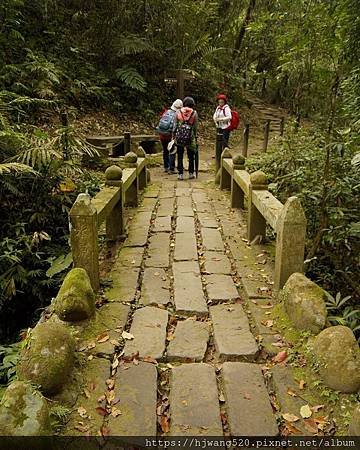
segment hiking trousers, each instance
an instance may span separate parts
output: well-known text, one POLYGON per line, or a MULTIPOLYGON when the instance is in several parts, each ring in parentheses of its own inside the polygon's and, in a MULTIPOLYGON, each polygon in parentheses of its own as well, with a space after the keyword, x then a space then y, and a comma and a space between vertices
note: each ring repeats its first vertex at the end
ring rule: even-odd
MULTIPOLYGON (((178 175, 182 175, 184 171, 183 162, 185 147, 177 146, 178 164, 178 175)), ((188 147, 186 147, 189 164, 189 173, 194 174, 195 169, 194 168, 195 153, 194 150, 193 150, 188 147)))
POLYGON ((167 148, 168 145, 171 140, 172 139, 168 140, 162 140, 161 142, 163 150, 163 161, 164 169, 166 170, 170 170, 174 171, 175 167, 175 154, 170 154, 168 149, 167 148))
POLYGON ((217 130, 219 134, 222 134, 222 150, 227 147, 229 146, 230 130, 219 128, 217 130))

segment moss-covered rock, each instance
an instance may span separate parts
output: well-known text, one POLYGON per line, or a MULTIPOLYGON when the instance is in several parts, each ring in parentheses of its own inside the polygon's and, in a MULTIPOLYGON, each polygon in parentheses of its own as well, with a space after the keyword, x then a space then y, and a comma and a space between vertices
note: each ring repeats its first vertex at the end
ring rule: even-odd
POLYGON ((64 325, 51 322, 44 322, 36 326, 32 331, 27 348, 23 351, 17 371, 20 379, 29 381, 35 384, 39 385, 41 391, 47 395, 59 392, 68 379, 75 362, 75 340, 64 325))
POLYGON ((347 393, 357 392, 360 387, 360 351, 359 346, 352 331, 348 327, 342 326, 332 326, 322 331, 315 339, 313 345, 314 354, 319 364, 320 374, 325 384, 332 389, 347 393))
POLYGON ((267 178, 264 172, 263 172, 259 170, 254 172, 250 175, 250 180, 251 184, 256 185, 266 185, 267 183, 267 178))
POLYGON ((235 155, 234 155, 232 159, 234 165, 244 165, 245 163, 245 157, 239 154, 235 155))
POLYGON ((132 164, 137 162, 137 156, 134 152, 130 152, 126 154, 124 158, 125 163, 130 163, 132 164))
POLYGON ((349 426, 348 435, 351 436, 360 436, 360 404, 358 404, 355 408, 353 412, 351 421, 349 426))
POLYGON ((310 280, 304 275, 300 273, 293 273, 288 279, 283 289, 281 296, 283 299, 286 312, 296 328, 300 330, 309 331, 315 334, 319 333, 325 327, 327 312, 325 304, 326 294, 324 290, 310 280))
POLYGON ((50 422, 48 405, 44 397, 38 392, 33 390, 32 386, 28 383, 20 381, 15 381, 9 385, 5 392, 0 404, 0 436, 37 436, 48 435, 50 431, 50 422))
POLYGON ((105 176, 106 180, 121 180, 122 178, 122 170, 119 166, 115 165, 111 165, 113 166, 108 167, 105 172, 105 176))
POLYGON ((81 268, 74 268, 66 276, 54 302, 53 311, 58 315, 61 320, 72 322, 88 319, 95 313, 95 295, 91 286, 90 280, 85 270, 81 268))

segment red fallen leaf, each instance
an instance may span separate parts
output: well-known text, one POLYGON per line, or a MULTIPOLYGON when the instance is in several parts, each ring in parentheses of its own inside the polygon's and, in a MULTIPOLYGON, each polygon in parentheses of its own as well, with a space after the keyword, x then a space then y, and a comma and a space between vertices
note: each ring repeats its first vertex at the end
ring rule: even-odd
POLYGON ((100 432, 102 436, 109 436, 110 432, 110 430, 106 425, 102 425, 100 428, 100 432))
POLYGON ((305 386, 305 384, 306 384, 304 380, 300 380, 299 382, 299 386, 300 390, 303 390, 305 386))
POLYGON ((97 407, 95 408, 97 412, 97 413, 101 415, 101 416, 105 416, 109 414, 108 413, 105 408, 101 407, 97 407))
POLYGON ((221 411, 220 414, 221 420, 223 425, 226 425, 228 421, 225 412, 221 411))
POLYGON ((301 435, 302 433, 301 431, 292 424, 290 422, 286 422, 286 423, 283 430, 282 431, 282 435, 287 436, 295 434, 297 435, 301 435))
POLYGON ((280 351, 273 359, 274 362, 279 363, 283 362, 287 357, 287 352, 285 349, 284 351, 280 351))
POLYGON ((317 412, 321 409, 322 409, 326 406, 324 405, 316 405, 314 406, 313 407, 312 405, 311 410, 316 413, 317 412))
POLYGON ((170 429, 169 422, 169 418, 167 416, 163 415, 160 419, 160 425, 163 433, 168 433, 170 429))
POLYGON ((89 382, 87 386, 89 391, 94 391, 96 388, 96 384, 92 382, 89 382))
POLYGON ((143 359, 144 362, 152 363, 153 364, 157 364, 157 360, 153 358, 150 356, 145 356, 143 359))
POLYGON ((318 428, 317 424, 314 419, 308 418, 309 419, 304 419, 305 428, 311 433, 315 434, 318 432, 318 428))
POLYGON ((248 393, 244 393, 244 398, 248 400, 252 399, 251 398, 251 397, 248 393))

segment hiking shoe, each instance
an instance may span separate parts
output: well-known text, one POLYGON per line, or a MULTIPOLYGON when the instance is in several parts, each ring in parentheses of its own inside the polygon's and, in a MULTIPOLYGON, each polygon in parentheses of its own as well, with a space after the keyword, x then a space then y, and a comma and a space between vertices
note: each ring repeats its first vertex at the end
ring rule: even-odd
POLYGON ((192 173, 189 173, 189 179, 194 179, 195 177, 196 176, 192 173))
POLYGON ((169 169, 168 174, 173 175, 176 173, 175 170, 171 169, 169 169))
POLYGON ((184 180, 183 174, 179 174, 178 176, 178 180, 184 180))
POLYGON ((169 173, 169 169, 168 168, 164 168, 164 173, 169 173))

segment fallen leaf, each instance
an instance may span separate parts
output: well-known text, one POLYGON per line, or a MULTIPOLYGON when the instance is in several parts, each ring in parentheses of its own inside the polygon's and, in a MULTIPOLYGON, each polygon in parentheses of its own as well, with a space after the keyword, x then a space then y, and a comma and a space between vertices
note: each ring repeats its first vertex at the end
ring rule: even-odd
POLYGON ((107 401, 108 405, 109 403, 110 405, 115 398, 115 392, 114 390, 110 390, 105 393, 105 394, 107 401))
POLYGON ((311 411, 309 404, 305 405, 300 408, 300 412, 301 416, 305 419, 311 417, 312 413, 312 409, 311 411))
POLYGON ((292 423, 288 422, 286 422, 284 429, 282 433, 282 435, 286 436, 295 434, 297 435, 301 435, 302 433, 302 431, 295 427, 292 423))
POLYGON ((163 415, 160 420, 160 425, 163 433, 168 433, 170 429, 169 424, 169 418, 167 416, 163 415))
POLYGON ((317 434, 318 430, 318 427, 316 423, 313 419, 309 418, 311 419, 307 418, 309 419, 304 419, 305 428, 311 433, 316 434, 317 434))
POLYGON ((115 380, 110 378, 106 380, 106 384, 109 390, 112 390, 113 389, 115 384, 115 380))
POLYGON ((225 402, 225 398, 223 393, 222 392, 219 396, 219 401, 221 402, 225 402))
POLYGON ((122 334, 122 338, 129 340, 135 339, 134 338, 134 336, 132 334, 125 331, 123 331, 122 334))
POLYGON ((110 432, 110 429, 104 424, 103 424, 100 429, 101 436, 108 436, 110 432))
POLYGON ((87 347, 89 349, 95 348, 96 347, 96 343, 94 342, 92 342, 88 344, 87 347))
POLYGON ((90 394, 88 390, 86 389, 83 390, 83 394, 84 394, 86 398, 90 398, 90 394))
POLYGON ((90 361, 95 357, 93 355, 89 355, 87 359, 90 361))
POLYGON ((279 363, 283 362, 287 357, 287 351, 285 350, 281 351, 273 358, 273 360, 274 362, 279 363))
POLYGON ((168 340, 166 341, 171 341, 175 338, 174 334, 169 334, 166 339, 168 340))
POLYGON ((86 409, 84 407, 80 406, 77 411, 79 415, 83 418, 87 418, 88 416, 86 409))
POLYGON ((182 404, 185 406, 188 406, 188 404, 186 400, 182 400, 182 404))
POLYGON ((111 339, 110 342, 113 346, 120 346, 120 345, 119 341, 115 339, 111 339))
POLYGON ((306 383, 302 378, 299 382, 299 387, 302 391, 304 388, 306 383))
POLYGON ((96 388, 96 384, 93 382, 89 382, 91 383, 88 383, 87 387, 90 392, 95 390, 96 388))
POLYGON ((115 357, 111 367, 113 368, 111 369, 115 369, 117 368, 119 364, 119 360, 115 357))
POLYGON ((100 403, 104 401, 105 399, 106 401, 106 398, 104 394, 100 396, 97 400, 98 403, 100 403))
POLYGON ((297 397, 297 395, 294 391, 289 388, 287 391, 287 394, 293 397, 297 397))
POLYGON ((151 364, 156 364, 158 363, 156 359, 155 359, 150 356, 145 356, 143 359, 144 362, 153 363, 151 364))
POLYGON ((107 341, 108 339, 109 341, 109 335, 107 333, 104 333, 100 334, 97 338, 97 342, 99 343, 103 343, 107 341))
POLYGON ((112 416, 116 418, 117 417, 122 414, 120 410, 119 411, 116 407, 112 407, 111 414, 112 416))
POLYGON ((311 410, 316 413, 317 412, 321 409, 322 409, 326 406, 324 405, 316 405, 312 407, 311 406, 311 410))
POLYGON ((300 420, 299 417, 293 414, 289 413, 286 413, 282 414, 282 417, 288 422, 292 423, 297 421, 300 420))
POLYGON ((270 320, 262 321, 261 322, 262 324, 267 327, 271 328, 274 324, 274 320, 268 319, 270 320))
POLYGON ((245 392, 243 397, 248 400, 251 400, 251 398, 250 394, 246 393, 245 392))
POLYGON ((97 407, 95 408, 97 412, 97 413, 101 415, 102 416, 106 416, 108 414, 105 408, 101 407, 97 407))
POLYGON ((76 425, 74 428, 79 431, 84 433, 85 432, 89 431, 89 426, 86 426, 76 425))

